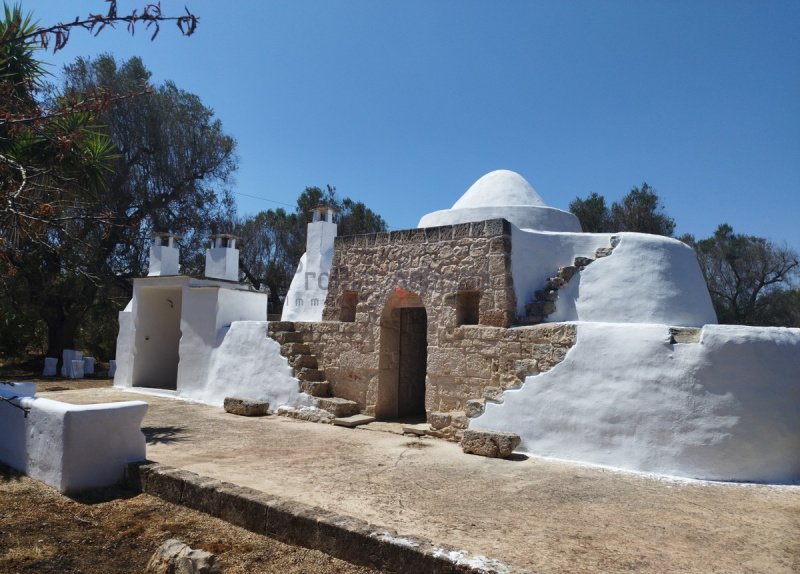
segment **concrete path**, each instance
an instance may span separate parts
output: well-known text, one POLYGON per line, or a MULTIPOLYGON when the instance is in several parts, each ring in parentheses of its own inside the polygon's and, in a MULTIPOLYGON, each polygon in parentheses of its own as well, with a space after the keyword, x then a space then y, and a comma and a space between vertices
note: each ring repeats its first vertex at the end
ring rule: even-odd
POLYGON ((388 433, 311 423, 281 417, 245 418, 225 413, 223 409, 104 388, 41 393, 52 399, 81 403, 141 399, 151 404, 142 428, 148 439, 148 459, 348 515, 410 535, 416 535, 505 562, 514 568, 543 572, 762 572, 771 574, 800 572, 800 486, 739 485, 669 480, 536 458, 511 461, 464 455, 456 444, 429 438, 419 439, 388 433))

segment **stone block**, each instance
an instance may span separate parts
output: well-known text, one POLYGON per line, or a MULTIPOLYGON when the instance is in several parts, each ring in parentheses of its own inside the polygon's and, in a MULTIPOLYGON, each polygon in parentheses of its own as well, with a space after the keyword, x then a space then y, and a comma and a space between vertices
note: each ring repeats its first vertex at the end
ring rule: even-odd
POLYGON ((332 414, 338 418, 347 417, 358 414, 358 404, 354 401, 349 400, 337 397, 331 397, 327 398, 319 397, 315 399, 316 407, 332 414))
POLYGON ((84 363, 82 359, 71 360, 71 368, 69 374, 69 378, 74 379, 80 379, 84 378, 84 363))
POLYGON ((558 272, 558 276, 568 282, 570 281, 572 277, 577 273, 577 267, 573 266, 565 266, 559 268, 558 272))
POLYGON ((326 371, 312 368, 300 368, 296 375, 297 379, 303 382, 320 382, 326 380, 325 372, 326 371))
POLYGON ((95 375, 95 359, 92 357, 83 357, 83 363, 84 375, 95 375))
POLYGON ((179 540, 173 539, 167 539, 153 554, 146 567, 145 574, 220 574, 221 571, 215 555, 202 550, 193 549, 179 540))
POLYGON ((43 371, 42 376, 57 376, 57 370, 58 358, 52 357, 46 357, 44 361, 44 367, 43 371))
POLYGON ((457 239, 466 238, 470 237, 471 231, 471 223, 463 223, 459 224, 453 225, 453 239, 457 239))
POLYGON ((510 318, 510 312, 499 310, 492 310, 490 311, 484 311, 480 313, 479 323, 483 326, 506 327, 510 326, 512 322, 510 318))
POLYGON ((406 424, 402 426, 402 431, 404 435, 412 435, 420 437, 426 435, 430 432, 431 428, 429 424, 425 423, 421 423, 417 424, 406 424))
POLYGON ((468 428, 469 424, 469 419, 464 412, 455 411, 451 413, 451 426, 457 429, 464 429, 468 428))
POLYGON ((556 301, 558 297, 558 290, 542 289, 544 290, 535 290, 534 295, 535 300, 540 301, 556 301))
POLYGON ((507 458, 512 454, 514 449, 518 447, 521 441, 520 436, 514 433, 495 431, 485 429, 475 428, 473 429, 465 429, 461 442, 462 449, 465 453, 494 458, 507 458))
POLYGON ((592 263, 595 259, 584 257, 576 257, 574 260, 574 265, 579 270, 587 266, 592 263))
POLYGON ((451 413, 439 412, 434 411, 429 413, 427 417, 428 422, 433 430, 440 430, 450 426, 452 419, 451 413))
POLYGON ((498 237, 493 237, 490 241, 489 246, 489 250, 491 254, 510 254, 511 250, 511 241, 510 237, 506 236, 500 236, 498 237))
POLYGON ((465 406, 465 413, 467 417, 473 418, 479 416, 484 413, 485 404, 483 399, 471 399, 466 401, 465 406))
POLYGON ((268 333, 283 332, 291 332, 295 331, 295 327, 294 322, 288 321, 276 321, 268 323, 268 333))
POLYGON ((314 397, 328 397, 331 395, 330 388, 330 383, 327 381, 301 381, 299 387, 301 392, 304 392, 314 397))
POLYGON ((485 220, 485 232, 487 236, 502 235, 509 235, 511 232, 511 224, 504 219, 485 220))
POLYGON ((311 350, 309 345, 304 343, 288 343, 281 345, 281 354, 287 357, 295 355, 306 354, 310 354, 311 350))
POLYGON ((502 403, 504 390, 502 387, 486 387, 484 390, 484 400, 498 403, 502 403))
POLYGON ((271 334, 271 337, 281 345, 288 343, 301 343, 304 341, 303 334, 298 332, 279 331, 271 334))
POLYGON ((269 408, 269 402, 245 398, 227 397, 224 400, 224 410, 229 413, 242 416, 263 416, 268 414, 269 408))
POLYGON ((349 428, 354 428, 358 426, 368 424, 373 422, 376 420, 374 416, 370 416, 363 414, 355 414, 350 416, 334 418, 332 422, 337 426, 341 426, 349 428))
POLYGON ((609 256, 613 252, 613 248, 611 247, 601 247, 596 250, 595 255, 596 258, 601 258, 609 256))
POLYGON ((293 356, 289 361, 292 366, 297 369, 304 368, 313 369, 317 369, 318 365, 316 356, 307 354, 302 354, 293 356))
POLYGON ((540 370, 538 360, 532 358, 528 358, 515 361, 515 375, 523 382, 527 376, 539 374, 540 370))

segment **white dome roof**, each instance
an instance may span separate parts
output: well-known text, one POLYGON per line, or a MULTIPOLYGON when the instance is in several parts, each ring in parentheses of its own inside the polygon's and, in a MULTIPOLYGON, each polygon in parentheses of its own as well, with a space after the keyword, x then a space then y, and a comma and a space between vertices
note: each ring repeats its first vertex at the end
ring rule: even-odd
POLYGON ((454 209, 484 207, 517 206, 531 206, 546 207, 545 203, 531 185, 518 173, 508 170, 497 170, 486 174, 476 181, 452 207, 454 209))
POLYGON ((564 232, 581 232, 580 223, 574 214, 547 206, 535 190, 521 175, 509 170, 498 170, 489 173, 477 180, 450 209, 436 211, 423 216, 418 224, 420 228, 441 226, 493 219, 505 219, 521 229, 564 232))

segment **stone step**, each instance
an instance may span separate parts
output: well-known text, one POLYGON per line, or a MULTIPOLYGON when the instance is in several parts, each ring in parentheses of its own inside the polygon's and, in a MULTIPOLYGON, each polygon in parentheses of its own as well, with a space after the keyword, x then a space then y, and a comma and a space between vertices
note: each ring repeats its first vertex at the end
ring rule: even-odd
POLYGON ((300 368, 296 373, 296 377, 302 382, 318 382, 325 381, 325 371, 314 368, 300 368))
POLYGON ((526 313, 530 316, 546 316, 556 311, 556 303, 552 301, 534 301, 526 306, 526 313))
POLYGON ((318 363, 317 359, 315 355, 305 354, 298 355, 294 355, 289 359, 289 363, 296 369, 305 368, 314 369, 318 369, 318 363))
POLYGON ((416 424, 406 424, 402 426, 402 431, 404 435, 411 435, 419 437, 425 436, 429 434, 431 430, 431 425, 427 423, 420 423, 416 424))
POLYGON ((332 422, 335 425, 350 428, 355 428, 355 427, 371 423, 375 421, 375 417, 362 414, 357 414, 346 417, 342 417, 334 418, 332 422))
POLYGON ((559 291, 555 290, 544 289, 535 291, 534 296, 536 301, 556 301, 558 297, 558 292, 559 291))
POLYGON ((281 345, 281 354, 285 357, 290 357, 296 355, 307 354, 311 354, 310 346, 304 343, 288 343, 281 345))
POLYGON ((561 288, 566 284, 566 280, 560 277, 552 277, 547 280, 546 285, 547 290, 557 290, 561 288))
POLYGON ((584 257, 576 257, 574 260, 574 266, 579 270, 587 266, 592 263, 595 259, 584 257))
POLYGON ((613 248, 611 247, 601 247, 596 250, 595 255, 596 258, 601 258, 609 256, 613 252, 613 248))
POLYGON ((279 332, 294 332, 295 330, 294 323, 289 321, 274 321, 267 324, 268 332, 272 333, 279 332))
POLYGON ((301 381, 299 387, 301 392, 304 392, 315 397, 330 397, 331 395, 330 383, 327 381, 301 381))
POLYGON ((575 275, 578 270, 576 266, 565 266, 559 268, 557 275, 565 281, 569 282, 574 275, 575 275))
POLYGON ((303 343, 303 337, 302 333, 283 331, 272 333, 271 337, 281 345, 288 343, 303 343))
POLYGON ((338 418, 347 417, 357 414, 359 410, 358 405, 356 402, 338 397, 329 397, 327 398, 319 397, 315 399, 315 406, 318 408, 329 412, 338 418))

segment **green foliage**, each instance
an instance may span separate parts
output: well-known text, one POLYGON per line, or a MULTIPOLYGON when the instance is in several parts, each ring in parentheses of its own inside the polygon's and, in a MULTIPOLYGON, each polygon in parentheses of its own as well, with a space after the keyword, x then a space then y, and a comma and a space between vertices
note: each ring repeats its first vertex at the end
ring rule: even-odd
POLYGON ((765 238, 735 233, 731 225, 721 224, 711 237, 698 241, 689 236, 682 238, 695 248, 720 322, 737 324, 764 325, 800 326, 797 289, 791 285, 798 274, 800 258, 796 252, 786 247, 777 246, 765 238))
POLYGON ((591 233, 613 232, 610 211, 603 196, 593 192, 585 199, 576 198, 569 206, 569 211, 578 217, 584 232, 591 233))
POLYGON ((665 213, 663 205, 654 188, 644 182, 640 188, 635 187, 619 202, 615 202, 608 208, 604 197, 596 193, 592 193, 585 199, 576 198, 569 206, 569 210, 578 217, 584 232, 616 232, 623 231, 647 233, 668 236, 672 236, 675 228, 675 221, 665 213))
MULTIPOLYGON (((233 204, 227 185, 236 166, 235 143, 197 96, 179 89, 171 82, 145 90, 150 74, 138 57, 118 65, 111 55, 79 60, 66 67, 64 88, 49 87, 42 105, 45 109, 58 111, 89 94, 125 94, 92 111, 52 113, 31 132, 14 136, 5 151, 21 165, 25 165, 29 185, 38 172, 30 166, 42 165, 42 176, 35 180, 40 193, 27 193, 26 201, 39 201, 51 217, 32 220, 39 223, 22 227, 14 246, 3 253, 14 287, 3 294, 47 324, 48 354, 60 357, 60 349, 82 342, 99 358, 109 358, 114 349, 116 314, 132 295, 129 279, 146 274, 148 240, 154 230, 168 230, 184 236, 184 256, 183 271, 197 274, 202 268, 204 239, 232 217, 233 204), (69 144, 67 152, 51 144, 65 138, 69 144)), ((36 217, 39 212, 30 208, 27 212, 36 217)))

